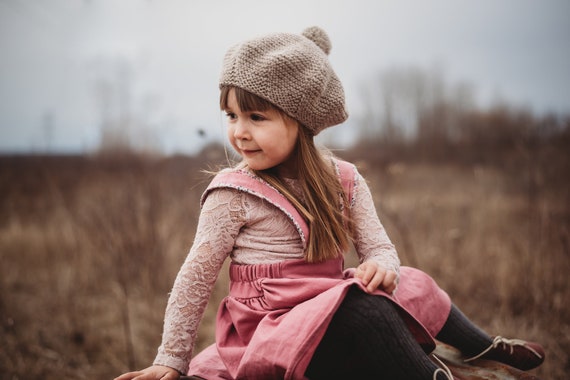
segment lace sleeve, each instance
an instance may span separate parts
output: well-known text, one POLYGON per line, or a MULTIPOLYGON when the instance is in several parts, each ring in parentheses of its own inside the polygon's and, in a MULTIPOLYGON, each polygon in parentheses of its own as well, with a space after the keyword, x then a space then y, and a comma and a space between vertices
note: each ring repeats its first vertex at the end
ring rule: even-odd
POLYGON ((246 219, 246 207, 247 199, 242 192, 229 189, 218 189, 210 193, 202 208, 193 245, 175 280, 166 309, 162 342, 158 350, 154 363, 171 367, 185 374, 190 361, 198 327, 221 267, 233 248, 234 242, 246 219))
POLYGON ((354 202, 351 211, 351 215, 354 222, 354 232, 355 246, 360 262, 372 259, 378 261, 384 268, 394 270, 399 276, 399 271, 400 261, 395 248, 388 236, 377 214, 374 202, 369 188, 366 182, 362 176, 358 173, 354 190, 354 202))

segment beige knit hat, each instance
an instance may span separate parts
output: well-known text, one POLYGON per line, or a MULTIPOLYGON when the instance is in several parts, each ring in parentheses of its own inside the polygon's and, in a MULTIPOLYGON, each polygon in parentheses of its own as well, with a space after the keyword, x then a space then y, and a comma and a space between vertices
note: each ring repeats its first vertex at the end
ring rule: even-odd
POLYGON ((321 28, 314 26, 304 30, 301 35, 283 33, 273 34, 253 39, 234 46, 225 55, 220 81, 220 87, 233 86, 241 88, 270 102, 301 123, 316 135, 323 129, 344 122, 348 116, 345 106, 344 90, 340 81, 332 69, 327 56, 331 48, 329 37, 321 28))

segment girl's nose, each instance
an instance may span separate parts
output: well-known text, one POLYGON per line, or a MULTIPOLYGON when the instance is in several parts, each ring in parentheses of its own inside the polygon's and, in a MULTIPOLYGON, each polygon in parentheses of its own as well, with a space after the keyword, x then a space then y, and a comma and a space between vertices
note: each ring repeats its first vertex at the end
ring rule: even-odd
POLYGON ((235 124, 234 135, 235 138, 240 140, 249 139, 250 136, 248 130, 247 126, 245 122, 241 120, 237 120, 235 124))

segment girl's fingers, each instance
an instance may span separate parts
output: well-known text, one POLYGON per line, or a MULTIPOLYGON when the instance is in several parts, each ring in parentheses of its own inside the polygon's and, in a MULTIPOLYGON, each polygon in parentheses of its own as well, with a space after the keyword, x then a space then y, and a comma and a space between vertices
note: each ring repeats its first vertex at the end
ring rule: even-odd
POLYGON ((356 269, 355 273, 355 277, 361 279, 364 284, 365 282, 365 278, 364 280, 365 274, 365 267, 362 266, 364 265, 359 265, 356 269))
POLYGON ((367 286, 367 291, 372 292, 378 288, 379 288, 381 284, 382 284, 386 274, 386 272, 383 268, 379 267, 377 267, 373 276, 373 277, 370 282, 367 286))
POLYGON ((170 372, 166 374, 161 380, 178 380, 180 377, 178 373, 176 372, 170 372))
POLYGON ((394 284, 391 285, 387 287, 384 287, 384 291, 389 294, 392 294, 396 288, 396 285, 394 284))
POLYGON ((126 373, 114 379, 115 380, 178 380, 180 376, 178 372, 170 368, 158 365, 149 367, 141 371, 138 371, 126 373))
POLYGON ((141 375, 142 373, 141 371, 137 371, 135 372, 131 372, 123 374, 120 376, 114 379, 115 380, 128 380, 133 379, 137 376, 141 375))
POLYGON ((380 288, 390 294, 396 289, 397 283, 396 284, 397 277, 397 273, 392 270, 387 270, 380 265, 374 262, 365 262, 357 267, 355 273, 355 277, 360 279, 368 292, 372 292, 377 289, 380 288))
POLYGON ((382 283, 382 287, 384 288, 387 293, 391 294, 396 289, 397 283, 396 284, 397 275, 394 271, 388 270, 390 271, 387 271, 382 283))
POLYGON ((367 286, 373 278, 376 272, 377 268, 373 265, 369 265, 369 263, 362 263, 357 269, 356 277, 360 278, 365 286, 367 286))
POLYGON ((382 284, 384 288, 395 286, 395 282, 397 277, 397 274, 393 271, 389 270, 391 271, 386 271, 385 278, 384 276, 382 284))
POLYGON ((375 275, 375 268, 374 268, 371 266, 366 266, 365 273, 365 284, 370 284, 370 283, 373 279, 375 275))

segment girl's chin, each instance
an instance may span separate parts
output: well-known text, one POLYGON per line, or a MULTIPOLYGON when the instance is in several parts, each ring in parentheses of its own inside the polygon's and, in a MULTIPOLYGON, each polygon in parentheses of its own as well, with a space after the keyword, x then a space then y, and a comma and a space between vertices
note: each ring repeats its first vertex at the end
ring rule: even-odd
POLYGON ((258 171, 260 171, 265 170, 270 168, 268 167, 259 165, 251 164, 246 161, 248 167, 253 170, 258 171))

